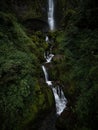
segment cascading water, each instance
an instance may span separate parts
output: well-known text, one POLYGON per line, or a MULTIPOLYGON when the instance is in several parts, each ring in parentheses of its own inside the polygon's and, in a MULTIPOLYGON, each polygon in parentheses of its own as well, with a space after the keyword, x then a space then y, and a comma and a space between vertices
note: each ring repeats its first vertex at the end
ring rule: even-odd
POLYGON ((48 0, 49 9, 48 12, 48 21, 50 29, 50 30, 54 30, 54 1, 52 0, 48 0))
POLYGON ((59 86, 53 87, 52 81, 49 81, 48 78, 48 74, 45 67, 43 65, 42 67, 43 71, 45 75, 45 79, 48 86, 52 86, 52 90, 54 95, 56 105, 56 109, 57 115, 60 115, 63 111, 65 109, 67 101, 62 90, 62 88, 61 90, 59 86))
POLYGON ((59 86, 56 86, 56 88, 53 87, 52 89, 54 94, 56 105, 56 111, 58 115, 60 115, 66 107, 67 100, 66 99, 62 90, 62 88, 61 90, 59 86))
POLYGON ((46 56, 44 54, 44 56, 47 62, 45 63, 50 63, 52 59, 54 56, 54 54, 50 54, 46 56))
POLYGON ((46 70, 45 66, 42 66, 43 71, 45 76, 46 84, 47 82, 48 86, 52 86, 52 81, 49 81, 48 78, 48 74, 46 70))
MULTIPOLYGON (((56 109, 57 115, 60 115, 65 108, 66 106, 67 101, 62 90, 59 86, 55 86, 54 88, 54 86, 52 82, 52 81, 49 80, 47 71, 44 65, 42 65, 42 67, 45 77, 46 82, 48 86, 51 86, 54 96, 56 105, 56 109)), ((48 56, 45 56, 45 53, 44 56, 47 62, 46 63, 46 64, 51 62, 52 59, 54 55, 53 54, 49 54, 48 52, 48 56)), ((46 41, 47 43, 47 40, 46 41)))
MULTIPOLYGON (((52 50, 53 46, 52 43, 49 38, 47 34, 45 39, 46 43, 47 45, 48 43, 48 51, 45 51, 44 56, 44 57, 46 60, 46 62, 42 65, 42 69, 44 73, 46 84, 52 89, 55 101, 56 110, 56 114, 55 112, 53 108, 52 108, 50 113, 45 118, 41 123, 41 126, 39 130, 57 130, 55 126, 56 121, 57 117, 57 115, 59 116, 63 111, 66 107, 67 101, 65 97, 62 89, 59 85, 55 85, 53 81, 49 80, 49 78, 47 66, 46 64, 50 64, 54 56, 54 54, 52 54, 52 50)), ((49 6, 48 13, 48 21, 51 33, 55 28, 54 15, 54 0, 48 0, 49 5, 48 8, 49 6)))
POLYGON ((47 35, 45 41, 48 42, 49 40, 48 36, 47 35))
MULTIPOLYGON (((47 71, 45 65, 42 65, 42 68, 45 76, 45 80, 48 86, 50 87, 50 85, 53 92, 55 100, 56 105, 56 109, 57 115, 60 115, 66 107, 67 101, 62 90, 60 86, 54 86, 52 82, 52 81, 49 80, 47 71)), ((48 14, 48 20, 49 26, 51 31, 54 30, 54 1, 52 0, 48 0, 49 5, 48 14)), ((51 53, 51 48, 50 46, 50 51, 47 51, 46 54, 44 52, 44 57, 46 60, 46 64, 50 63, 52 59, 54 56, 55 55, 51 53)), ((49 43, 49 38, 47 35, 45 39, 46 43, 50 44, 49 43)))

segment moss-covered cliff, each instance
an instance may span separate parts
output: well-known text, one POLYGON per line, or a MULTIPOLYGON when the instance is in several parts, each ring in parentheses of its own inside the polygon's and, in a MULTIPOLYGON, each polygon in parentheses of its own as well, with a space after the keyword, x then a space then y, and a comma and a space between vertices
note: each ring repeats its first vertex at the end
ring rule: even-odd
POLYGON ((39 122, 40 118, 44 117, 54 106, 54 99, 51 91, 44 83, 44 77, 43 73, 41 69, 41 65, 44 60, 43 57, 44 51, 46 47, 46 43, 44 41, 44 37, 42 33, 38 32, 35 33, 37 34, 32 34, 32 36, 28 36, 25 31, 25 30, 22 25, 17 22, 17 18, 15 18, 12 14, 8 14, 3 12, 0 12, 0 129, 3 130, 21 130, 36 129, 36 128, 35 124, 39 122), (36 119, 36 123, 34 123, 35 121, 36 119))
MULTIPOLYGON (((44 22, 47 21, 47 1, 43 0, 30 0, 26 1, 18 0, 1 0, 0 3, 0 130, 33 130, 38 128, 38 123, 40 124, 41 120, 54 108, 54 101, 53 96, 51 91, 45 84, 44 77, 43 73, 41 69, 41 65, 44 61, 43 56, 45 49, 47 49, 47 45, 44 41, 45 37, 42 32, 35 32, 37 26, 39 22, 43 25, 44 22)), ((48 34, 52 42, 53 53, 55 54, 52 65, 49 66, 51 76, 50 78, 55 81, 55 83, 61 85, 68 100, 67 108, 61 115, 57 120, 56 126, 58 130, 97 130, 98 128, 97 124, 98 120, 98 66, 98 16, 97 18, 98 10, 98 0, 55 0, 55 18, 59 31, 57 30, 56 32, 48 34)))
POLYGON ((98 102, 97 104, 98 96, 97 97, 98 89, 98 48, 98 16, 97 18, 98 10, 98 5, 96 0, 93 1, 89 0, 83 1, 79 1, 75 2, 71 0, 72 1, 67 1, 66 5, 65 12, 63 15, 62 23, 61 26, 62 26, 61 31, 57 32, 55 41, 54 50, 55 55, 54 60, 52 71, 51 70, 52 77, 56 82, 57 83, 61 84, 62 82, 62 87, 68 100, 67 108, 61 115, 57 120, 57 121, 56 125, 58 129, 75 130, 97 130, 98 128, 97 124, 98 120, 98 102))

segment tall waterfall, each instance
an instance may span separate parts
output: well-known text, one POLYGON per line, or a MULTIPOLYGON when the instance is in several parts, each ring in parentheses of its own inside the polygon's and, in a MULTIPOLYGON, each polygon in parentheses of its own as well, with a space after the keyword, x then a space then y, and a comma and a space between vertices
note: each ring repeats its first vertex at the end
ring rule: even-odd
POLYGON ((50 30, 54 30, 54 0, 48 0, 48 6, 49 4, 48 11, 48 21, 50 29, 50 30))

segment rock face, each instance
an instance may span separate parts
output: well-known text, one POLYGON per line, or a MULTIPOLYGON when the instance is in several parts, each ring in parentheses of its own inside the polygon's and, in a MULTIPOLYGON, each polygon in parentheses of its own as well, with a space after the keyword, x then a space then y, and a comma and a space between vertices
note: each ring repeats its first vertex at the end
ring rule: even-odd
POLYGON ((19 19, 24 20, 30 18, 41 18, 46 19, 47 15, 47 1, 43 0, 27 0, 29 1, 25 0, 24 1, 22 0, 13 0, 15 1, 9 0, 9 2, 6 0, 2 1, 0 1, 1 8, 0 10, 8 9, 6 10, 8 11, 12 11, 16 14, 19 19))
POLYGON ((22 22, 22 23, 27 29, 29 33, 33 33, 31 32, 36 31, 48 32, 49 30, 49 26, 47 22, 48 21, 46 21, 39 19, 31 18, 33 19, 28 19, 22 22))
MULTIPOLYGON (((21 0, 9 0, 9 2, 6 0, 2 1, 0 1, 0 6, 1 6, 0 10, 7 10, 7 12, 13 12, 17 17, 20 21, 24 21, 28 19, 39 19, 47 22, 48 18, 47 20, 48 15, 47 17, 48 13, 47 15, 48 9, 48 0, 27 0, 29 1, 23 0, 25 1, 21 0)), ((54 13, 56 28, 61 26, 63 18, 64 18, 65 10, 68 2, 65 0, 54 0, 54 13)))
POLYGON ((44 0, 23 0, 25 1, 21 0, 9 0, 9 2, 7 0, 1 1, 0 2, 0 6, 1 6, 0 10, 2 11, 5 10, 3 11, 8 10, 6 11, 10 13, 13 12, 13 13, 18 19, 18 20, 22 22, 27 20, 32 19, 32 27, 31 29, 36 31, 37 29, 37 31, 42 30, 40 31, 46 31, 48 30, 47 19, 47 11, 48 1, 44 0), (44 29, 45 27, 45 30, 44 29))

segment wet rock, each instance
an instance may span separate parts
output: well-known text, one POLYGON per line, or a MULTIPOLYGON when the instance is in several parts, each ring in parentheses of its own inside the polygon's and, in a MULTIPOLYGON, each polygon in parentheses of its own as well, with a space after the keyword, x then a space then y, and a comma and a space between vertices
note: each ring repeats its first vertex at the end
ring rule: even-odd
POLYGON ((56 124, 56 126, 57 130, 73 130, 74 126, 75 126, 76 118, 74 113, 73 113, 71 108, 67 107, 57 119, 56 124))

